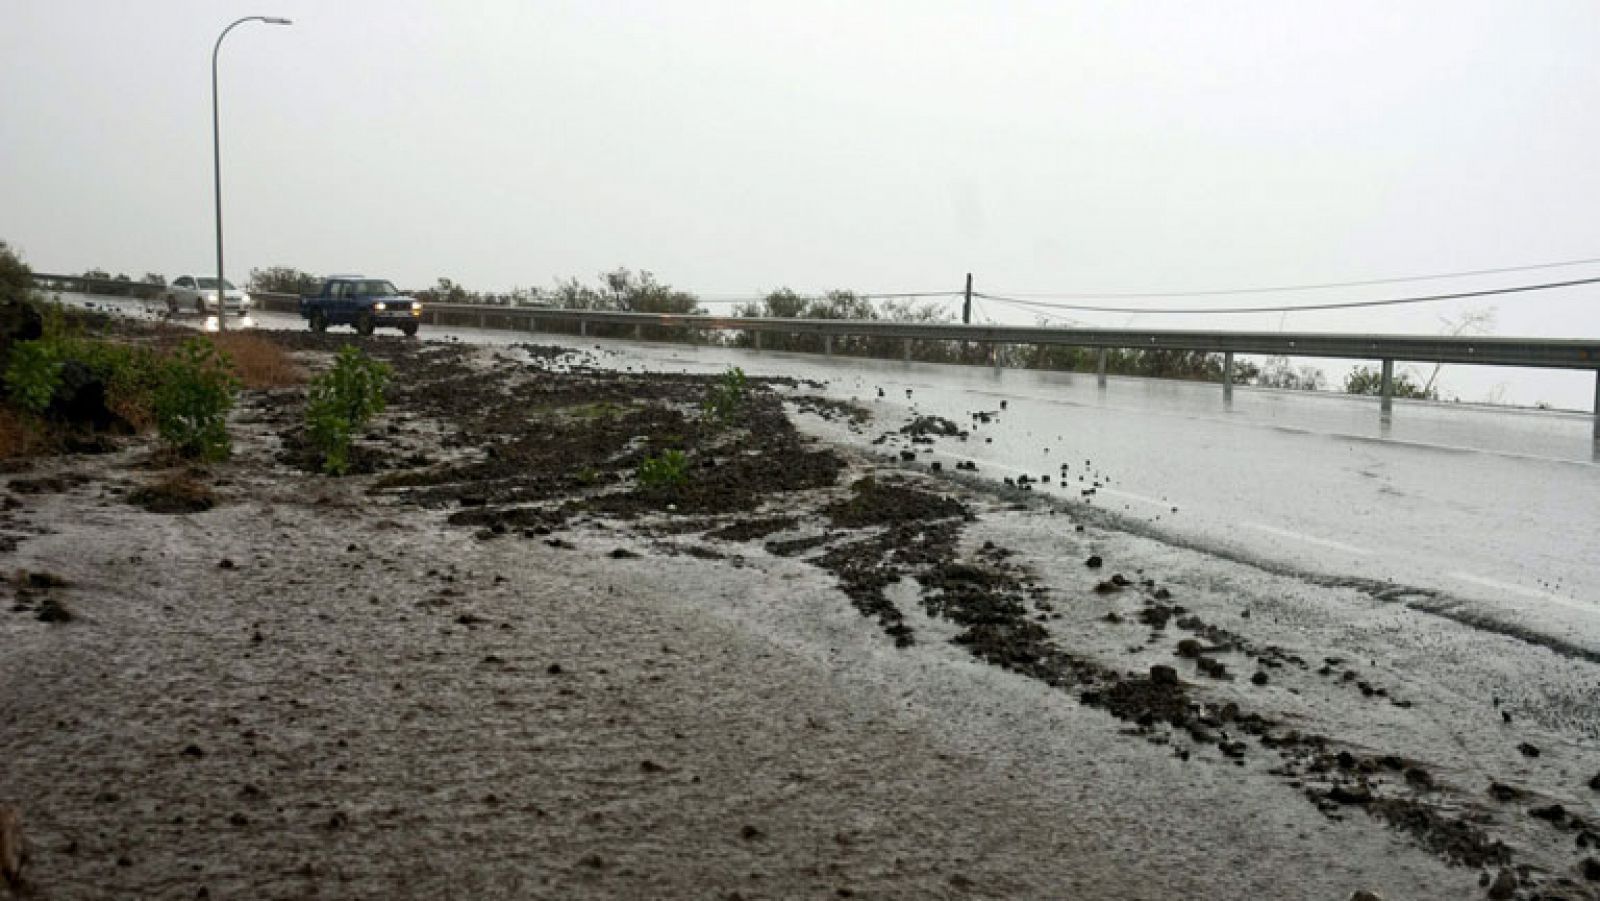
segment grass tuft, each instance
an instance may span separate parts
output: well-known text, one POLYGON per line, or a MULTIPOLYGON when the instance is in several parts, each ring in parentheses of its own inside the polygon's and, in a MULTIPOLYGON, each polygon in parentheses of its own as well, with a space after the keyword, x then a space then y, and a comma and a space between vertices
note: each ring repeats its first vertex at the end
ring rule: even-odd
POLYGON ((288 387, 304 383, 307 376, 293 361, 284 349, 268 338, 249 332, 234 331, 210 336, 215 346, 231 358, 235 373, 246 389, 262 389, 288 387))
POLYGON ((0 460, 10 460, 31 457, 53 452, 56 446, 41 422, 32 416, 0 406, 0 460))

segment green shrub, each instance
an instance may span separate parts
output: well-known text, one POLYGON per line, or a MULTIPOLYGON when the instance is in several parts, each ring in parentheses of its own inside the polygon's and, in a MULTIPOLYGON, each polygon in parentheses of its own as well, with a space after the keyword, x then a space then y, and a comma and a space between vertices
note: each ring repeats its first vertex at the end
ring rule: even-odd
POLYGON ((16 252, 4 241, 0 241, 0 303, 11 303, 28 301, 33 295, 31 270, 16 252))
MULTIPOLYGON (((1382 372, 1365 366, 1357 366, 1347 374, 1344 386, 1345 393, 1360 395, 1377 396, 1381 394, 1382 372)), ((1397 373, 1392 376, 1391 384, 1392 396, 1400 398, 1438 400, 1437 390, 1427 386, 1418 385, 1408 374, 1397 373)))
POLYGON ((42 300, 34 304, 40 313, 41 327, 41 340, 61 342, 70 342, 82 339, 84 332, 83 310, 69 310, 58 298, 54 301, 42 300))
POLYGON ((312 442, 322 455, 324 472, 333 475, 344 475, 349 469, 349 452, 354 432, 385 409, 385 391, 390 375, 390 368, 381 362, 375 361, 353 346, 345 346, 339 353, 332 368, 312 381, 308 394, 307 429, 312 442))
POLYGON ((155 397, 161 386, 166 369, 160 357, 151 349, 108 342, 89 342, 89 349, 82 358, 106 383, 107 407, 137 430, 143 430, 155 423, 155 397))
POLYGON ((8 395, 18 408, 36 415, 43 413, 60 387, 62 367, 68 360, 81 363, 106 385, 108 407, 137 429, 151 425, 153 396, 161 381, 162 369, 155 353, 148 349, 108 341, 87 339, 63 329, 60 325, 50 326, 48 316, 46 334, 43 338, 15 345, 6 366, 5 382, 8 395))
POLYGON ((638 479, 642 486, 651 489, 661 489, 679 486, 687 481, 688 459, 682 451, 674 450, 666 450, 658 457, 647 457, 641 462, 638 472, 638 479))
POLYGON ((5 380, 7 391, 14 403, 25 411, 40 415, 47 408, 61 383, 62 354, 59 342, 41 339, 18 344, 12 350, 6 367, 5 380))
POLYGON ((748 381, 742 369, 738 367, 732 367, 724 373, 720 381, 713 386, 703 406, 706 412, 715 418, 724 422, 730 420, 744 405, 748 392, 748 381))
POLYGON ((239 385, 228 358, 205 338, 188 339, 160 367, 152 400, 153 410, 161 440, 182 456, 211 461, 225 458, 232 448, 226 425, 226 416, 233 406, 239 385))

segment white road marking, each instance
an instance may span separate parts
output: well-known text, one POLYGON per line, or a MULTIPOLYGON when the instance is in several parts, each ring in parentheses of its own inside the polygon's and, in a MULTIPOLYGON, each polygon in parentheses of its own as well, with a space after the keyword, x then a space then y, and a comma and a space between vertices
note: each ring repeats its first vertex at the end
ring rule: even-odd
POLYGON ((1179 505, 1171 501, 1149 497, 1103 486, 1095 490, 1096 494, 1101 494, 1135 501, 1161 508, 1170 509, 1179 505))
POLYGON ((1590 613, 1600 612, 1595 605, 1543 591, 1483 577, 1460 571, 1448 573, 1453 578, 1463 581, 1532 599, 1546 601, 1590 613))
POLYGON ((1243 522, 1243 526, 1265 533, 1343 552, 1355 555, 1369 555, 1374 552, 1367 549, 1336 541, 1316 537, 1259 523, 1249 522, 1243 522))

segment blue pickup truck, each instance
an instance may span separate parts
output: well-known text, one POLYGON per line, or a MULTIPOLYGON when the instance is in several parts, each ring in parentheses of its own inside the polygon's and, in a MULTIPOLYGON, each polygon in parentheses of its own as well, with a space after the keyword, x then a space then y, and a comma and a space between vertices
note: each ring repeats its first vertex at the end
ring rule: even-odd
POLYGON ((350 275, 329 277, 324 281, 318 294, 302 296, 299 305, 300 313, 314 331, 323 332, 331 325, 351 325, 362 335, 370 335, 378 327, 395 327, 408 336, 414 336, 419 328, 422 303, 402 294, 389 281, 350 275))

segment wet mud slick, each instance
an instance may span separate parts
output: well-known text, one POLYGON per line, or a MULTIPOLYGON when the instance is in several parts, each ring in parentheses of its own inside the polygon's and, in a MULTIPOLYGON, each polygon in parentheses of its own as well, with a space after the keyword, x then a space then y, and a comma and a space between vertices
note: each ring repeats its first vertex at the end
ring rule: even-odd
POLYGON ((394 367, 387 412, 356 438, 351 476, 323 477, 303 429, 304 390, 247 391, 235 415, 235 457, 211 468, 161 470, 135 437, 106 453, 52 457, 6 477, 7 597, 0 619, 0 802, 20 811, 29 850, 28 897, 987 898, 1344 897, 1368 889, 1389 897, 1597 898, 1593 758, 1533 734, 1540 755, 1465 763, 1349 736, 1321 707, 1359 705, 1382 722, 1433 724, 1429 696, 1353 652, 1289 641, 1264 606, 1226 617, 1211 606, 1228 582, 1162 569, 1100 523, 1036 504, 1028 491, 917 465, 920 450, 978 434, 938 416, 891 422, 797 380, 621 371, 586 351, 534 344, 484 349, 451 343, 272 332, 312 372, 349 343, 394 367), (801 419, 887 436, 875 455, 818 440, 801 419), (1571 767, 1571 790, 1555 794, 1516 765, 1571 767), (1012 540, 1045 522, 1049 541, 1012 540))

